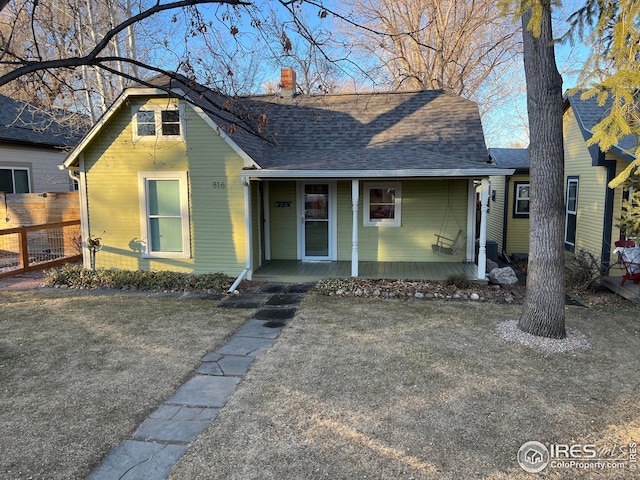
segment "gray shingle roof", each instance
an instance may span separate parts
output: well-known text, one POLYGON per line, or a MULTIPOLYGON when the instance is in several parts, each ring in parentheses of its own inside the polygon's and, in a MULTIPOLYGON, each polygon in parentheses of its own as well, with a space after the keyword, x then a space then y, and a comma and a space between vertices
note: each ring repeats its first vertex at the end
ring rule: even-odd
POLYGON ((342 170, 473 169, 496 169, 496 165, 490 165, 477 105, 456 95, 440 91, 424 91, 404 93, 383 93, 295 96, 266 95, 230 98, 193 82, 176 74, 173 80, 166 76, 159 76, 147 81, 147 86, 175 89, 181 89, 190 102, 201 108, 216 124, 229 133, 229 137, 263 169, 280 170, 338 171, 342 170), (266 116, 266 124, 259 125, 258 118, 262 115, 266 116))
POLYGON ((458 96, 440 91, 422 91, 409 93, 382 93, 281 97, 276 95, 251 97, 241 100, 255 116, 262 111, 268 119, 264 134, 271 142, 263 142, 263 155, 260 164, 263 168, 303 170, 340 170, 357 169, 368 170, 481 168, 487 165, 488 157, 477 105, 458 96))
POLYGON ((18 101, 0 94, 0 142, 27 144, 48 147, 70 147, 76 145, 87 130, 89 125, 75 122, 71 125, 62 123, 57 120, 58 111, 47 112, 24 102, 18 101))
POLYGON ((495 164, 503 168, 512 168, 520 170, 529 170, 530 166, 530 161, 529 150, 524 148, 489 148, 489 155, 495 164))
MULTIPOLYGON (((591 138, 594 126, 609 114, 612 104, 612 100, 610 96, 603 106, 598 105, 596 97, 585 100, 580 98, 581 93, 567 96, 568 103, 574 110, 576 117, 582 128, 585 141, 591 138)), ((632 153, 637 147, 638 143, 638 137, 634 135, 627 135, 620 140, 616 146, 612 147, 612 152, 631 162, 635 157, 632 153)))

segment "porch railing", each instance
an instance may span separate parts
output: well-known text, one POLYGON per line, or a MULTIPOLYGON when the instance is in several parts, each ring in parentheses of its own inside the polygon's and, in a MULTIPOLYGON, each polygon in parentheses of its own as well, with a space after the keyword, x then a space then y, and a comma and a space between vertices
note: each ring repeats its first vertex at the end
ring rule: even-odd
POLYGON ((81 260, 82 254, 80 219, 62 222, 25 226, 0 230, 0 278, 7 277, 35 270, 39 270, 75 261, 81 260))

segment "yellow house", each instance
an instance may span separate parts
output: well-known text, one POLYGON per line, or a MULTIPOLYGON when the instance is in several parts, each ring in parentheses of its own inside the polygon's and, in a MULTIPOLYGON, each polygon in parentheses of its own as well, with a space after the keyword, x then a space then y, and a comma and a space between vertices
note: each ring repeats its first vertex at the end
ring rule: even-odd
POLYGON ((178 76, 153 78, 143 86, 127 89, 66 160, 64 165, 80 182, 85 265, 89 266, 87 240, 100 237, 103 249, 95 255, 96 266, 108 268, 173 270, 198 273, 223 272, 239 279, 306 279, 327 276, 357 276, 411 278, 439 278, 460 272, 474 279, 485 279, 486 239, 485 235, 489 177, 510 174, 514 171, 489 164, 477 104, 442 91, 296 96, 295 71, 283 68, 281 94, 230 99, 178 76), (476 229, 476 186, 482 186, 480 227, 476 229), (476 237, 480 241, 477 258, 474 250, 476 237))
POLYGON ((602 270, 606 271, 615 260, 612 256, 615 241, 625 239, 624 234, 616 225, 620 218, 622 201, 624 193, 621 187, 614 189, 608 188, 608 183, 626 168, 635 158, 632 152, 637 144, 637 138, 631 135, 624 138, 606 153, 600 150, 597 145, 587 147, 586 143, 592 136, 592 128, 609 113, 610 104, 599 106, 595 99, 582 100, 579 93, 565 97, 565 110, 563 124, 565 167, 566 222, 565 247, 571 251, 586 250, 600 260, 602 270))
POLYGON ((503 168, 510 168, 514 170, 513 175, 505 176, 490 176, 490 188, 489 210, 487 216, 487 240, 496 242, 498 253, 503 256, 527 256, 529 249, 529 199, 530 185, 529 166, 530 162, 528 149, 510 148, 489 148, 489 156, 491 163, 503 168))

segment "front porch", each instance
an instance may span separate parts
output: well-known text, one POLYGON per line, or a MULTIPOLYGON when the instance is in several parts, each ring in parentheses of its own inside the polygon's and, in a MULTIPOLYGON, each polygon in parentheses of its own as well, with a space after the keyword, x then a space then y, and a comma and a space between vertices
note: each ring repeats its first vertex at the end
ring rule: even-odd
MULTIPOLYGON (((385 262, 359 261, 358 266, 358 276, 363 278, 443 281, 451 276, 458 275, 463 275, 473 282, 478 280, 477 264, 465 262, 385 262)), ((256 270, 253 274, 252 279, 258 281, 267 281, 293 283, 317 281, 326 278, 349 278, 351 274, 351 261, 329 261, 307 262, 292 260, 270 260, 256 270)))
POLYGON ((622 279, 622 276, 606 276, 601 279, 601 284, 610 290, 619 295, 635 303, 640 303, 640 284, 634 284, 633 280, 627 280, 623 286, 619 285, 622 279))

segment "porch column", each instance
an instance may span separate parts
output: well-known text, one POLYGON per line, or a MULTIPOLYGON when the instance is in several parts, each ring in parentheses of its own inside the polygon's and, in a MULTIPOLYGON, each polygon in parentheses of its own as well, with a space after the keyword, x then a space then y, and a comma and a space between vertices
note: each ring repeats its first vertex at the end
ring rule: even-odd
POLYGON ((358 277, 358 264, 359 260, 358 253, 358 214, 359 192, 359 180, 352 180, 352 235, 351 276, 354 277, 358 277))
POLYGON ((489 179, 486 177, 481 179, 481 193, 480 197, 481 201, 481 214, 479 238, 478 269, 478 279, 482 280, 486 279, 486 231, 489 193, 489 179))
POLYGON ((244 192, 245 214, 246 255, 245 269, 247 273, 247 279, 252 280, 252 266, 253 262, 252 255, 252 234, 253 236, 252 227, 252 223, 251 210, 252 206, 251 197, 251 183, 249 179, 245 178, 243 181, 244 192))
POLYGON ((467 238, 465 262, 469 263, 474 262, 475 252, 476 226, 476 186, 473 179, 468 179, 468 194, 467 217, 467 238))

